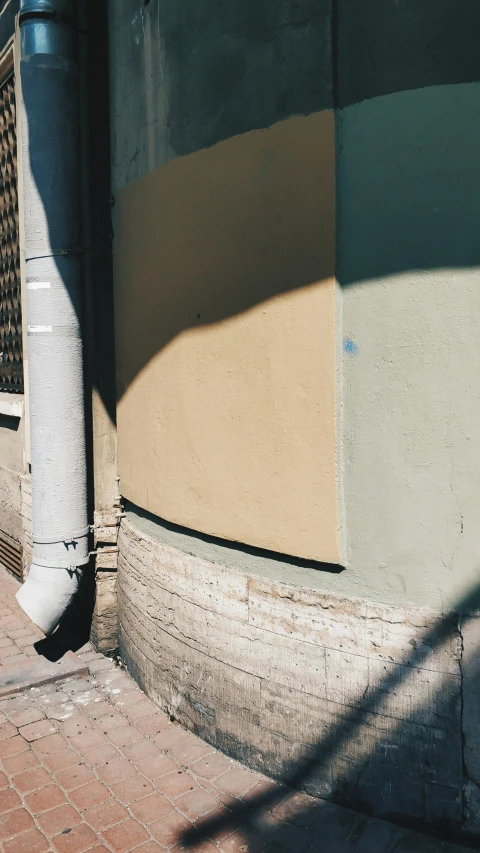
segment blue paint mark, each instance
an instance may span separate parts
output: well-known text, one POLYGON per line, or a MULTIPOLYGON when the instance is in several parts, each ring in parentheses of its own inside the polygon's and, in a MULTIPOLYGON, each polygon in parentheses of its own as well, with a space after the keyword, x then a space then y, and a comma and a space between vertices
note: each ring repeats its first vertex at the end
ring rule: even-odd
POLYGON ((358 351, 358 347, 353 340, 348 337, 344 339, 343 346, 345 352, 350 355, 356 355, 358 351))

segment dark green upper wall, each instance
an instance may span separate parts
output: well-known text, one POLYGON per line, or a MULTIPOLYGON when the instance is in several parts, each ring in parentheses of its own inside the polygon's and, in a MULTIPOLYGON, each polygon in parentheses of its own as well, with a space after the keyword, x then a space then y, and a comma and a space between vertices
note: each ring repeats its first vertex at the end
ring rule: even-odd
POLYGON ((437 85, 480 81, 480 0, 338 0, 338 99, 341 107, 386 94, 437 85))
POLYGON ((237 2, 222 0, 158 0, 158 21, 162 42, 165 66, 168 70, 168 137, 177 154, 186 154, 249 130, 266 127, 293 114, 308 114, 332 105, 331 0, 244 0, 237 2))
POLYGON ((268 127, 293 115, 313 113, 332 106, 332 0, 168 0, 151 0, 146 6, 143 0, 109 0, 111 51, 113 167, 115 189, 177 156, 187 155, 239 134, 268 127))
POLYGON ((112 59, 112 160, 115 190, 177 156, 187 155, 233 136, 266 127, 296 114, 308 114, 335 106, 343 107, 401 91, 480 80, 480 50, 477 45, 480 28, 480 0, 240 0, 135 0, 110 0, 110 39, 112 59))

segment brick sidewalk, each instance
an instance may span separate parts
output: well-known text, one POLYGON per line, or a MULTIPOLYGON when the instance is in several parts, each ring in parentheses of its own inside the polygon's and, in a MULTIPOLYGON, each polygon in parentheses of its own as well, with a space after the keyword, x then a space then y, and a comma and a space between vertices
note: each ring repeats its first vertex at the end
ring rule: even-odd
MULTIPOLYGON (((0 847, 3 853, 80 853, 91 851, 154 853, 168 849, 198 853, 352 853, 460 853, 463 849, 402 831, 382 821, 361 817, 352 812, 288 790, 234 762, 168 719, 141 691, 125 672, 87 645, 78 654, 89 665, 90 677, 34 688, 0 702, 0 847)), ((18 607, 13 596, 19 585, 0 567, 0 666, 23 661, 36 655, 34 644, 41 636, 18 607)))

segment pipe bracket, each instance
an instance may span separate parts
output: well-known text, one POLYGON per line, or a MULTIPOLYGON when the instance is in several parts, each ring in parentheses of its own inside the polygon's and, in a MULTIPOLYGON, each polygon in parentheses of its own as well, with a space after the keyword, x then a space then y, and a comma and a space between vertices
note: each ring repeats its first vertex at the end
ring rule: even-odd
POLYGON ((78 533, 78 534, 66 537, 54 538, 42 538, 35 536, 33 538, 33 543, 42 545, 55 544, 71 544, 78 541, 79 539, 84 538, 89 534, 90 530, 90 526, 88 526, 78 533))
POLYGON ((66 570, 72 572, 76 572, 77 569, 88 564, 90 560, 90 554, 88 556, 76 559, 72 557, 72 558, 61 563, 59 562, 52 566, 53 560, 44 560, 33 557, 32 564, 41 567, 46 568, 66 570))

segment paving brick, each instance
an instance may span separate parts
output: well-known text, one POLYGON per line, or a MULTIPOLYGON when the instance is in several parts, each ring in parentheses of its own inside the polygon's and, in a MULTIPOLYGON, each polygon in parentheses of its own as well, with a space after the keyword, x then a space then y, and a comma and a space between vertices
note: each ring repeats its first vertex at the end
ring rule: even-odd
POLYGON ((288 821, 294 823, 298 823, 301 825, 309 825, 311 822, 311 817, 309 813, 312 807, 312 800, 308 795, 298 792, 293 791, 280 801, 278 805, 272 804, 272 808, 275 815, 280 821, 288 821))
POLYGON ((143 739, 144 735, 140 730, 131 726, 126 726, 110 732, 108 736, 110 742, 120 748, 134 743, 143 739))
POLYGON ((129 761, 133 761, 134 763, 138 763, 150 758, 163 754, 160 749, 154 745, 150 739, 144 739, 133 744, 124 746, 121 750, 123 754, 129 761))
POLYGON ((132 813, 141 823, 148 824, 153 822, 164 816, 169 814, 174 810, 172 805, 161 793, 154 793, 144 798, 133 802, 130 807, 132 813))
MULTIPOLYGON (((171 848, 171 853, 189 853, 189 851, 193 850, 197 853, 218 853, 218 847, 208 840, 196 840, 194 846, 185 844, 181 842, 177 845, 171 848)), ((281 853, 285 853, 285 851, 281 851, 281 853)))
POLYGON ((14 776, 13 783, 16 789, 21 793, 27 793, 46 786, 51 782, 50 774, 42 767, 38 766, 38 767, 30 769, 21 774, 14 776))
POLYGON ((95 674, 108 671, 109 672, 114 670, 114 663, 107 658, 101 658, 93 661, 89 664, 89 669, 90 673, 95 674))
MULTIPOLYGON (((263 778, 256 782, 254 786, 248 790, 248 792, 242 795, 242 800, 246 803, 256 805, 259 799, 267 795, 272 797, 272 809, 283 800, 292 793, 291 789, 271 779, 263 778)), ((304 798, 304 807, 308 809, 319 802, 305 794, 299 793, 299 797, 304 798), (311 806, 307 806, 307 800, 311 806)))
POLYGON ((31 701, 23 693, 6 699, 0 700, 0 709, 8 718, 15 713, 26 708, 31 707, 31 701))
POLYGON ((4 741, 17 735, 17 730, 15 726, 10 722, 4 722, 0 727, 0 741, 4 741))
POLYGON ((236 853, 243 848, 250 853, 262 853, 266 850, 268 843, 267 839, 255 831, 249 829, 248 831, 242 830, 234 833, 219 843, 219 847, 222 853, 236 853))
POLYGON ((34 822, 32 816, 23 808, 21 808, 7 813, 0 818, 0 841, 5 840, 34 828, 34 822))
POLYGON ((143 717, 136 722, 136 726, 147 735, 154 735, 159 733, 170 727, 171 723, 166 715, 159 712, 157 712, 147 717, 143 717))
POLYGON ((152 785, 143 777, 137 774, 117 784, 111 786, 112 794, 121 802, 127 805, 149 794, 153 791, 152 785))
POLYGON ((32 645, 37 642, 41 639, 39 635, 33 634, 31 633, 16 640, 16 645, 22 649, 28 645, 32 645))
POLYGON ((59 853, 84 853, 91 850, 99 839, 91 828, 84 823, 74 827, 69 833, 62 833, 53 838, 52 843, 53 849, 59 853))
POLYGON ((11 657, 4 658, 1 665, 7 666, 24 661, 29 659, 24 653, 19 653, 11 657))
POLYGON ((25 804, 33 815, 37 814, 65 803, 65 794, 55 785, 48 786, 33 792, 25 796, 25 804))
POLYGON ((158 746, 165 750, 171 749, 184 741, 191 739, 192 737, 191 733, 187 732, 178 725, 170 724, 170 728, 165 729, 155 736, 154 739, 158 746))
MULTIPOLYGON (((137 687, 133 689, 122 692, 121 696, 116 698, 117 704, 122 707, 131 706, 143 702, 145 698, 145 694, 137 687)), ((153 711, 154 712, 157 710, 154 706, 153 711)))
MULTIPOLYGON (((185 794, 198 786, 193 777, 183 771, 175 771, 157 779, 155 785, 159 790, 170 798, 174 799, 185 794)), ((143 767, 140 764, 140 769, 143 767)))
POLYGON ((53 734, 57 731, 55 724, 50 721, 45 719, 42 719, 38 721, 20 728, 19 734, 29 742, 35 741, 53 734))
POLYGON ((16 755, 29 749, 29 745, 25 739, 19 735, 5 740, 0 742, 0 759, 4 759, 14 755, 16 755))
POLYGON ((82 821, 78 812, 69 804, 65 804, 39 815, 36 819, 37 824, 45 835, 49 838, 51 838, 67 830, 71 829, 82 821))
POLYGON ((125 673, 115 668, 113 671, 104 672, 96 674, 96 681, 101 684, 102 684, 109 690, 118 689, 122 692, 126 692, 134 689, 138 689, 134 681, 125 673))
POLYGON ((116 748, 109 744, 104 744, 101 746, 82 751, 84 752, 82 753, 85 763, 92 767, 96 767, 115 760, 121 757, 120 754, 116 748))
POLYGON ((152 757, 138 764, 138 770, 149 779, 153 781, 174 771, 178 771, 178 766, 169 756, 162 754, 152 757))
POLYGON ((7 777, 6 777, 4 773, 0 772, 0 790, 8 787, 9 786, 9 782, 7 777))
POLYGON ((94 647, 91 642, 87 642, 75 653, 78 655, 85 654, 93 652, 95 653, 95 651, 94 647))
POLYGON ((16 628, 10 631, 9 632, 9 636, 14 640, 20 639, 29 636, 31 633, 31 628, 23 627, 19 627, 21 628, 16 628))
POLYGON ((192 764, 190 771, 196 775, 204 779, 213 780, 222 775, 232 768, 232 761, 220 753, 216 753, 214 752, 192 764))
POLYGON ((75 806, 81 810, 89 808, 110 799, 110 794, 107 788, 101 783, 97 781, 78 788, 70 793, 69 798, 75 806))
POLYGON ((146 829, 139 823, 131 818, 107 830, 102 833, 104 839, 115 853, 123 853, 130 850, 149 839, 149 835, 146 829))
POLYGON ((72 738, 83 733, 83 732, 90 731, 94 729, 93 723, 85 716, 78 714, 64 721, 59 727, 62 734, 68 738, 72 738))
POLYGON ((108 784, 116 784, 130 777, 138 775, 134 766, 130 762, 122 758, 120 758, 102 765, 97 768, 97 774, 101 780, 108 784))
MULTIPOLYGON (((297 853, 303 853, 310 849, 316 837, 313 833, 302 827, 287 823, 283 823, 273 832, 269 833, 269 840, 274 843, 278 843, 282 847, 288 851, 293 850, 297 853)), ((369 851, 382 850, 374 845, 364 852, 367 853, 369 851)))
POLYGON ((95 775, 89 767, 84 764, 79 764, 58 772, 57 771, 56 778, 58 783, 65 791, 71 791, 88 783, 96 781, 95 775))
POLYGON ((164 853, 165 849, 164 846, 155 841, 148 841, 144 844, 143 844, 136 848, 135 853, 164 853))
POLYGON ((4 665, 5 661, 14 655, 20 653, 19 648, 12 642, 10 646, 0 648, 0 661, 1 665, 4 665))
POLYGON ((95 729, 94 730, 90 730, 71 738, 71 745, 81 753, 88 749, 96 747, 103 746, 106 742, 105 736, 100 732, 95 729))
POLYGON ((36 755, 30 751, 26 751, 3 759, 2 764, 6 772, 13 776, 22 772, 33 768, 39 766, 39 761, 36 755))
POLYGON ((171 846, 180 841, 183 835, 193 829, 193 824, 182 815, 178 813, 174 812, 148 826, 153 838, 165 847, 171 846))
POLYGON ((31 831, 18 836, 5 843, 4 848, 4 853, 45 853, 49 850, 50 846, 45 838, 37 828, 31 831))
MULTIPOLYGON (((354 831, 349 839, 355 846, 356 853, 371 853, 372 850, 385 851, 390 851, 394 849, 395 843, 401 841, 405 837, 405 833, 397 827, 386 822, 365 817, 361 817, 355 826, 354 831)), ((307 848, 297 843, 295 848, 301 853, 307 848)))
POLYGON ((236 815, 224 805, 221 805, 208 815, 208 837, 212 840, 218 843, 222 841, 232 834, 240 829, 243 822, 243 816, 236 815))
POLYGON ((112 706, 108 702, 102 701, 99 697, 84 707, 84 713, 91 719, 95 721, 99 719, 112 712, 112 706))
POLYGON ((124 820, 129 816, 126 808, 119 803, 113 800, 109 800, 98 805, 88 809, 83 814, 83 819, 97 831, 104 830, 124 820))
POLYGON ((44 765, 50 770, 54 772, 59 771, 78 764, 80 760, 79 755, 71 749, 63 749, 59 751, 42 757, 44 765))
POLYGON ((212 753, 213 751, 212 747, 197 739, 189 739, 174 747, 170 751, 171 756, 183 766, 189 766, 198 760, 212 753))
POLYGON ((49 755, 67 748, 67 742, 60 734, 56 733, 42 738, 32 743, 32 747, 36 752, 42 755, 49 755))
POLYGON ((71 702, 56 704, 45 708, 45 713, 48 719, 55 720, 59 722, 64 722, 71 719, 72 717, 76 717, 82 713, 80 708, 76 706, 71 702))
POLYGON ((0 816, 12 810, 21 806, 21 800, 18 794, 12 789, 7 789, 0 791, 0 816))
POLYGON ((146 717, 150 717, 155 711, 155 706, 147 700, 128 705, 123 708, 123 713, 130 719, 136 721, 146 717))
POLYGON ((228 771, 216 780, 215 786, 226 793, 236 797, 241 797, 249 791, 258 781, 258 776, 246 769, 239 767, 234 767, 228 771))
POLYGON ((215 783, 211 783, 206 780, 202 781, 202 786, 218 799, 224 805, 238 813, 242 810, 247 812, 248 808, 242 800, 236 797, 226 793, 215 786, 215 783))
POLYGON ((194 821, 219 807, 219 801, 213 797, 210 793, 201 788, 197 788, 180 797, 176 801, 176 807, 187 816, 190 820, 194 821))
POLYGON ((128 725, 128 722, 122 714, 113 711, 113 709, 110 709, 110 713, 102 717, 96 721, 97 728, 104 733, 111 732, 117 729, 120 729, 128 725))
POLYGON ((42 710, 33 706, 31 707, 25 708, 13 714, 10 718, 11 722, 17 727, 20 728, 39 721, 43 719, 45 715, 42 710))

